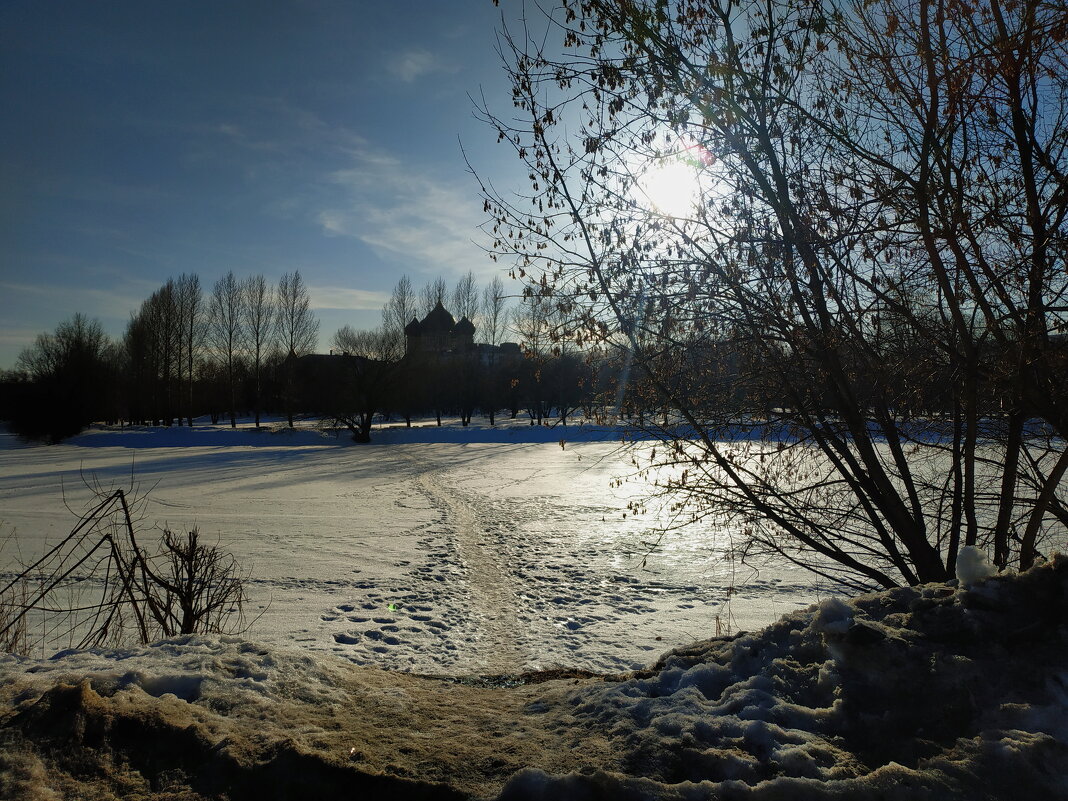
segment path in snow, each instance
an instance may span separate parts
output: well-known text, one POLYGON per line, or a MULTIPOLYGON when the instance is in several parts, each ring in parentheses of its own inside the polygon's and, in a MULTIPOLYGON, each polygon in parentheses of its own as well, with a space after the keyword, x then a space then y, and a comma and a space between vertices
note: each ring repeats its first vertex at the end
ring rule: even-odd
POLYGON ((479 635, 474 649, 489 673, 513 673, 522 671, 526 661, 519 646, 520 634, 514 590, 514 579, 503 561, 504 553, 487 540, 485 529, 472 504, 457 489, 444 485, 440 470, 431 468, 419 473, 418 482, 420 488, 442 514, 445 523, 451 528, 457 553, 467 570, 468 591, 471 595, 474 616, 479 627, 479 635))

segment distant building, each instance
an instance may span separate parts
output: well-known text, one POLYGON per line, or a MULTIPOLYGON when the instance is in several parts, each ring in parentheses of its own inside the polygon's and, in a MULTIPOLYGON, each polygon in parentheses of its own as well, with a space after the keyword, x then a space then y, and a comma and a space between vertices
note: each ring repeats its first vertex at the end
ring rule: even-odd
POLYGON ((503 342, 497 345, 474 342, 475 326, 466 316, 456 321, 453 315, 440 302, 421 320, 413 319, 405 328, 405 358, 432 358, 440 360, 459 355, 472 355, 477 357, 479 363, 485 366, 493 366, 511 361, 518 361, 522 356, 521 346, 512 342, 503 342))
POLYGON ((466 316, 457 321, 443 306, 440 300, 431 311, 420 321, 414 318, 405 328, 405 356, 426 355, 441 356, 447 354, 462 353, 473 349, 475 326, 466 316))
MULTIPOLYGON (((422 320, 414 319, 405 327, 405 352, 402 362, 416 367, 416 386, 425 374, 424 369, 431 365, 441 366, 451 373, 456 380, 469 380, 471 367, 497 368, 522 361, 522 352, 518 343, 504 342, 497 345, 474 342, 475 326, 466 316, 456 321, 453 315, 439 302, 422 320)), ((359 384, 389 364, 374 358, 332 350, 329 355, 311 354, 298 357, 291 353, 286 360, 287 369, 291 370, 293 378, 309 398, 325 399, 347 391, 351 392, 359 384)))
POLYGON ((483 343, 474 345, 479 357, 480 363, 486 366, 493 366, 510 362, 518 362, 522 357, 522 351, 518 343, 508 342, 503 342, 498 345, 483 343))

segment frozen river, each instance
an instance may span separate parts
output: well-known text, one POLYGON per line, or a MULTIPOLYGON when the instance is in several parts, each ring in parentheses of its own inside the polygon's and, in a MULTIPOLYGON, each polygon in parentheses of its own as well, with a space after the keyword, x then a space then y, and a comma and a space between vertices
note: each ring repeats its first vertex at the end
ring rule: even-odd
POLYGON ((92 497, 83 479, 111 487, 137 485, 147 496, 144 525, 183 529, 193 526, 234 555, 249 574, 248 638, 277 646, 333 653, 360 663, 421 673, 502 673, 561 666, 610 671, 646 665, 662 651, 730 629, 755 629, 816 600, 819 589, 811 576, 795 569, 765 566, 759 572, 725 563, 717 533, 697 527, 669 534, 655 551, 647 547, 659 523, 654 514, 630 516, 626 504, 645 492, 640 481, 615 482, 630 471, 618 444, 602 433, 571 429, 395 429, 379 433, 371 445, 356 445, 311 431, 272 433, 208 428, 92 431, 57 447, 21 447, 9 436, 0 452, 0 534, 6 537, 0 570, 9 574, 18 560, 30 561, 68 533, 76 519, 64 504, 80 510, 92 497))

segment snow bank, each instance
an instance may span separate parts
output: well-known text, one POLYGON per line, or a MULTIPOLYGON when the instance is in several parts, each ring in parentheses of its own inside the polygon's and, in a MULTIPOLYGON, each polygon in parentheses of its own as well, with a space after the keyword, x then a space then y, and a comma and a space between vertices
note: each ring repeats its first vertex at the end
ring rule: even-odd
POLYGON ((509 734, 495 718, 517 719, 522 702, 502 710, 484 690, 355 667, 335 658, 319 662, 298 654, 273 651, 233 637, 182 636, 141 648, 62 652, 45 661, 0 656, 0 798, 161 800, 223 798, 235 800, 360 798, 463 799, 482 788, 471 781, 487 775, 466 770, 466 759, 487 763, 493 755, 478 742, 490 733, 515 756, 497 760, 498 784, 525 764, 552 765, 538 754, 565 750, 559 746, 541 749, 538 737, 519 731, 509 749, 509 734))
POLYGON ((316 660, 227 637, 180 637, 142 648, 62 653, 44 661, 0 656, 0 740, 0 786, 14 787, 22 797, 151 798, 205 797, 254 798, 495 798, 505 801, 623 799, 796 801, 806 799, 1054 799, 1068 796, 1068 557, 1059 557, 1020 576, 994 576, 969 588, 935 584, 819 603, 756 633, 706 641, 667 653, 654 667, 622 677, 560 678, 535 686, 532 677, 451 683, 363 668, 327 656, 316 660))
POLYGON ((762 633, 711 641, 667 655, 656 669, 626 682, 592 686, 574 695, 575 717, 591 731, 606 732, 624 751, 625 772, 553 776, 530 770, 513 778, 499 797, 504 801, 543 799, 911 799, 1068 798, 1068 558, 1063 557, 1019 577, 993 578, 969 590, 935 584, 864 596, 849 602, 833 599, 785 618, 762 633))

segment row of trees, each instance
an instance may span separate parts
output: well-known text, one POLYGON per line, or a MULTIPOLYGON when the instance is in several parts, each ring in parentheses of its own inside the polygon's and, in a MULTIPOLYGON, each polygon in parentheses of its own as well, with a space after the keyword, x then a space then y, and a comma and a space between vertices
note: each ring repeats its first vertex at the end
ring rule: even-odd
POLYGON ((242 279, 228 272, 205 295, 199 277, 190 273, 167 281, 133 313, 120 342, 110 341, 98 322, 77 314, 20 354, 18 370, 5 376, 0 413, 24 435, 59 440, 98 420, 191 425, 194 417, 209 413, 214 423, 226 415, 235 427, 238 410, 251 411, 258 426, 263 410, 285 411, 291 426, 296 412, 328 415, 367 438, 372 418, 389 414, 409 421, 417 414, 458 415, 465 425, 479 409, 493 421, 502 408, 515 417, 525 411, 540 425, 554 411, 564 419, 576 407, 594 408, 594 376, 605 369, 584 364, 587 357, 550 341, 552 307, 532 295, 516 308, 508 308, 503 282, 497 277, 480 289, 472 273, 464 274, 452 289, 441 277, 416 291, 407 276, 400 279, 383 311, 381 327, 365 332, 345 326, 333 335, 334 349, 353 358, 339 357, 326 382, 298 374, 300 359, 315 348, 319 327, 300 273, 287 274, 273 287, 259 274, 242 279), (478 339, 493 347, 513 334, 523 342, 524 354, 514 348, 506 359, 491 349, 405 360, 405 325, 428 314, 439 302, 477 325, 478 339))
POLYGON ((413 414, 432 413, 440 426, 444 414, 456 415, 465 427, 478 409, 494 424, 498 410, 507 409, 513 418, 526 409, 533 423, 542 424, 552 408, 564 419, 593 384, 585 378, 589 370, 583 354, 569 353, 549 340, 546 315, 552 312, 551 306, 531 295, 515 308, 508 308, 502 280, 496 276, 481 291, 470 271, 450 291, 446 282, 439 278, 416 292, 407 276, 400 278, 383 310, 381 326, 371 330, 339 329, 333 337, 334 349, 352 360, 323 370, 317 380, 310 375, 304 385, 325 402, 324 410, 339 425, 350 429, 358 441, 369 441, 371 422, 376 415, 398 416, 410 425, 413 414), (446 352, 406 353, 405 325, 425 317, 439 302, 459 318, 468 318, 475 327, 480 346, 446 352), (502 337, 516 335, 523 349, 498 350, 502 337))
MULTIPOLYGON (((240 379, 246 371, 252 382, 252 405, 257 427, 260 423, 265 369, 269 360, 281 353, 299 356, 311 352, 317 343, 319 323, 311 311, 308 291, 299 272, 284 274, 274 288, 259 274, 239 280, 231 271, 217 281, 205 300, 197 275, 184 275, 168 282, 145 301, 129 323, 123 341, 127 372, 129 405, 126 416, 137 421, 184 419, 190 426, 196 407, 194 388, 197 379, 221 371, 226 388, 231 425, 235 427, 240 379)), ((292 384, 288 382, 282 399, 292 425, 292 384)))
POLYGON ((533 183, 520 200, 485 190, 494 250, 565 318, 556 335, 615 350, 689 427, 684 438, 667 429, 650 467, 672 499, 698 518, 738 532, 742 554, 771 553, 856 586, 911 584, 950 578, 961 546, 988 547, 998 567, 1027 567, 1068 521, 1063 477, 1068 467, 1065 329, 1068 308, 1068 15, 1063 4, 1041 0, 869 0, 831 4, 815 0, 775 0, 753 5, 729 0, 560 0, 548 7, 547 33, 520 39, 502 34, 517 113, 482 112, 524 163, 533 183), (670 163, 680 196, 694 198, 684 213, 666 214, 648 189, 648 177, 670 163), (747 426, 756 433, 743 442, 722 436, 747 426))
POLYGON ((299 272, 284 275, 274 287, 261 274, 239 279, 231 272, 219 279, 206 297, 195 273, 169 280, 144 301, 131 318, 120 342, 111 342, 98 322, 79 314, 59 325, 54 333, 41 334, 18 358, 17 370, 6 377, 5 408, 0 410, 26 436, 60 439, 78 431, 94 420, 119 420, 172 424, 175 420, 192 425, 192 417, 209 411, 214 419, 226 411, 234 427, 238 408, 252 408, 258 426, 266 388, 270 384, 272 408, 285 408, 292 424, 295 393, 291 378, 284 375, 284 354, 305 355, 315 347, 320 325, 311 310, 309 293, 299 272))
POLYGON ((16 432, 28 438, 58 440, 77 433, 92 421, 112 418, 120 402, 122 349, 111 341, 97 321, 76 313, 72 318, 59 324, 54 332, 40 334, 32 347, 25 350, 18 359, 18 370, 4 376, 0 396, 0 417, 11 421, 16 432))

